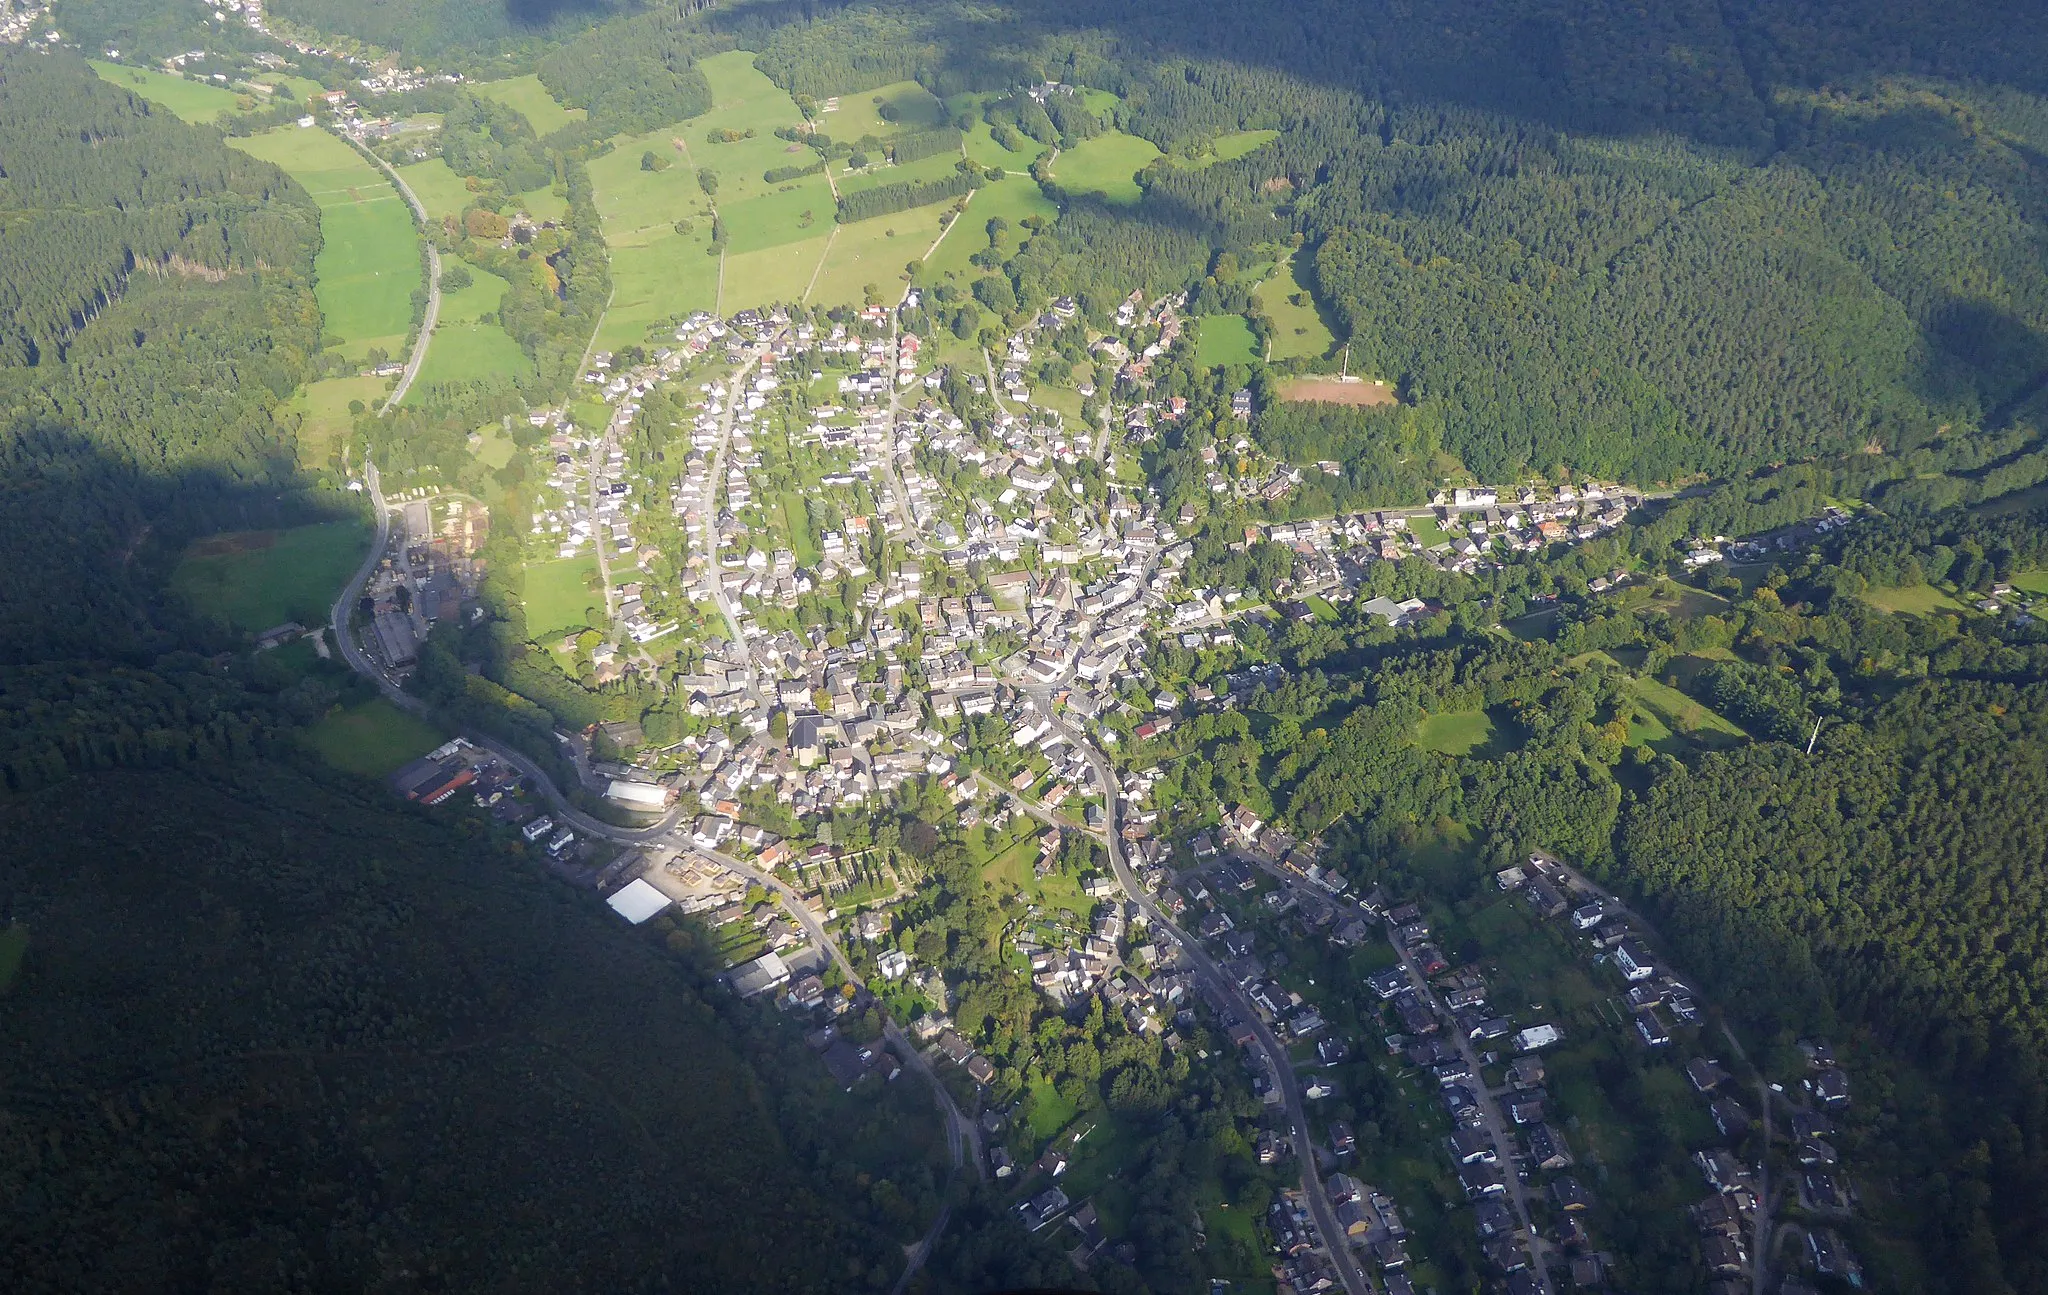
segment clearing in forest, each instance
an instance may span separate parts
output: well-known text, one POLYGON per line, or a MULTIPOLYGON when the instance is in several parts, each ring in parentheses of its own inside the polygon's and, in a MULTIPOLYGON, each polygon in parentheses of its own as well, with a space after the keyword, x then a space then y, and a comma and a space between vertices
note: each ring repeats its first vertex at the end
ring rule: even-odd
POLYGON ((1149 140, 1112 130, 1060 152, 1053 164, 1053 176, 1060 186, 1074 193, 1096 193, 1113 203, 1134 204, 1143 196, 1136 175, 1162 154, 1149 140))
POLYGON ((402 710, 381 696, 367 702, 329 714, 304 731, 302 741, 333 766, 365 777, 383 778, 440 745, 446 738, 445 732, 423 719, 402 710))
POLYGON ((1196 362, 1205 369, 1233 365, 1249 365, 1258 361, 1259 355, 1255 334, 1243 316, 1233 314, 1204 316, 1197 321, 1196 362))
POLYGON ((344 520, 275 531, 231 532, 202 538, 189 546, 172 573, 169 588, 202 615, 250 633, 291 621, 314 627, 325 622, 334 596, 361 559, 369 538, 359 521, 344 520))
POLYGON ((1469 755, 1490 743, 1496 735, 1495 725, 1484 710, 1442 712, 1425 716, 1419 723, 1415 743, 1423 749, 1460 757, 1469 755))
POLYGON ((322 129, 286 127, 249 137, 228 139, 228 144, 281 167, 309 192, 319 207, 323 245, 316 259, 316 295, 323 315, 322 333, 341 338, 340 353, 358 363, 375 347, 394 360, 402 360, 414 319, 413 298, 423 281, 418 235, 411 213, 391 183, 345 143, 322 129))
POLYGON ((544 137, 572 123, 584 120, 587 114, 583 108, 566 108, 555 99, 535 73, 509 79, 472 84, 469 88, 478 95, 514 109, 526 117, 538 136, 544 137))
POLYGON ((1263 312, 1272 322, 1270 346, 1272 360, 1301 359, 1319 359, 1327 356, 1335 345, 1334 334, 1322 316, 1312 295, 1296 276, 1294 256, 1289 256, 1278 265, 1271 276, 1255 290, 1254 297, 1263 312))
POLYGON ((1865 602, 1887 613, 1902 613, 1918 615, 1931 615, 1939 613, 1960 613, 1966 610, 1961 602, 1936 586, 1925 584, 1907 586, 1877 587, 1868 588, 1862 596, 1865 602))

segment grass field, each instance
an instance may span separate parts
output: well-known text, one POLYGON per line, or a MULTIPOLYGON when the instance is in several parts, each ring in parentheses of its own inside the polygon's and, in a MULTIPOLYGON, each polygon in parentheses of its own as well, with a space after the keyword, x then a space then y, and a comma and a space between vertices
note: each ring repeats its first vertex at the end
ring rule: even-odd
POLYGON ((1196 361, 1201 367, 1210 368, 1231 365, 1250 365, 1260 359, 1256 339, 1250 326, 1242 315, 1206 315, 1197 321, 1196 361))
POLYGON ((360 362, 374 346, 395 358, 402 358, 413 320, 412 296, 422 285, 417 233, 410 213, 394 188, 353 149, 324 130, 287 127, 228 143, 285 169, 310 193, 320 208, 323 246, 316 260, 316 293, 323 315, 323 334, 341 337, 341 353, 360 362))
POLYGON ((836 112, 819 114, 818 127, 834 139, 852 143, 868 133, 883 138, 895 133, 935 128, 949 120, 945 105, 915 81, 902 81, 859 93, 840 96, 840 107, 836 112), (884 103, 896 110, 897 121, 891 124, 880 116, 884 103))
POLYGON ((324 465, 352 428, 354 415, 348 409, 349 402, 360 400, 367 409, 387 394, 392 380, 371 376, 349 376, 321 380, 305 385, 295 394, 288 408, 303 416, 298 435, 299 461, 306 465, 324 465))
POLYGON ((1026 217, 1035 216, 1050 220, 1058 214, 1058 207, 1028 175, 1012 174, 1002 181, 975 189, 958 229, 950 231, 937 252, 924 264, 922 282, 935 282, 950 276, 969 282, 983 272, 969 264, 969 258, 988 245, 986 230, 989 219, 1001 217, 1017 228, 1026 217))
POLYGON ((563 631, 584 628, 588 622, 588 608, 602 602, 601 594, 596 591, 597 567, 595 557, 586 554, 579 557, 527 563, 524 574, 524 602, 529 637, 540 640, 563 631))
POLYGON ((2010 582, 2015 589, 2036 596, 2048 595, 2048 570, 2016 572, 2011 578, 2010 582))
POLYGON ((368 542, 364 527, 356 521, 337 521, 278 531, 225 533, 197 540, 182 557, 171 578, 170 589, 204 615, 252 633, 292 620, 313 626, 323 622, 337 592, 356 567, 368 542))
POLYGON ((441 157, 434 157, 426 160, 398 167, 397 171, 426 208, 430 219, 437 221, 460 213, 473 197, 464 178, 455 173, 441 157))
POLYGON ((1075 192, 1096 192, 1115 203, 1136 203, 1143 194, 1135 178, 1136 174, 1160 155, 1158 148, 1147 140, 1118 131, 1109 131, 1061 153, 1053 164, 1053 175, 1062 187, 1075 192))
POLYGON ((1334 336, 1318 309, 1312 296, 1295 275, 1293 257, 1282 262, 1254 294, 1262 310, 1273 322, 1271 355, 1274 360, 1297 358, 1312 359, 1326 357, 1335 345, 1334 336), (1302 304, 1293 304, 1297 296, 1302 304))
POLYGON ((1911 586, 1875 587, 1866 590, 1863 597, 1867 603, 1885 612, 1927 615, 1946 612, 1959 613, 1966 610, 1960 602, 1937 587, 1925 584, 1911 586))
POLYGON ((584 120, 587 115, 584 109, 564 107, 554 99, 537 75, 529 74, 509 79, 472 84, 470 88, 478 95, 513 108, 525 116, 538 135, 544 137, 570 123, 584 120))
POLYGON ((779 302, 796 302, 801 300, 826 249, 826 238, 822 232, 819 236, 803 242, 772 247, 740 255, 727 255, 723 312, 729 314, 745 306, 779 302))
MULTIPOLYGON (((482 317, 496 311, 509 285, 502 277, 471 266, 472 284, 463 291, 443 294, 441 312, 422 367, 408 398, 437 384, 461 382, 498 376, 523 377, 532 367, 525 353, 495 320, 486 323, 482 317)), ((464 264, 451 256, 443 264, 464 264)))
POLYGON ((957 110, 970 111, 978 118, 966 138, 965 146, 968 156, 980 165, 999 167, 1008 172, 1027 172, 1031 164, 1047 150, 1035 140, 1020 135, 1020 148, 1013 152, 995 141, 992 126, 979 119, 981 96, 958 96, 952 101, 957 110))
POLYGON ((1460 757, 1468 755, 1491 742, 1496 733, 1491 718, 1482 710, 1444 712, 1426 716, 1418 727, 1415 743, 1424 749, 1460 757))
POLYGON ((722 186, 718 207, 728 232, 728 255, 735 256, 803 241, 829 231, 834 219, 835 204, 824 175, 814 175, 775 186, 746 198, 728 199, 722 186))
POLYGON ((682 126, 635 137, 622 137, 613 152, 588 163, 609 249, 614 296, 596 340, 602 350, 642 341, 653 321, 717 305, 718 258, 709 254, 711 206, 695 179, 695 169, 674 144, 682 126), (639 158, 649 149, 676 161, 667 171, 641 171, 639 158), (688 234, 677 233, 675 223, 687 219, 693 226, 688 234))
POLYGON ((224 113, 236 112, 248 98, 224 86, 157 70, 136 68, 97 60, 89 61, 100 77, 168 110, 187 122, 210 122, 224 113))
POLYGON ((1277 138, 1280 132, 1271 129, 1241 131, 1224 135, 1211 142, 1209 150, 1191 161, 1182 164, 1185 169, 1200 170, 1220 162, 1231 161, 1245 156, 1277 138))
MULTIPOLYGON (((885 301, 893 304, 903 293, 905 264, 921 257, 940 233, 944 205, 933 205, 843 225, 834 238, 810 301, 824 305, 863 303, 865 284, 877 285, 885 301)), ((948 234, 947 241, 970 234, 966 228, 948 234)))
POLYGON ((1661 739, 1681 738, 1711 749, 1722 749, 1747 740, 1747 733, 1718 713, 1667 684, 1644 678, 1634 678, 1629 687, 1639 707, 1630 724, 1631 741, 1653 745, 1661 739))
POLYGON ((445 733, 427 721, 402 710, 380 696, 368 702, 327 715, 303 733, 304 742, 330 764, 349 772, 372 778, 383 778, 445 742, 445 733))
POLYGON ((5 993, 16 977, 29 946, 29 935, 27 927, 15 923, 0 931, 0 993, 5 993))

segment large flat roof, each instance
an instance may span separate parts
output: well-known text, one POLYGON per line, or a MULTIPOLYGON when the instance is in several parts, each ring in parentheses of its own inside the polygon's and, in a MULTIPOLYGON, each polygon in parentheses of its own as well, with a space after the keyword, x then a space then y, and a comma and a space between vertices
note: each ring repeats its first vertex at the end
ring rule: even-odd
POLYGON ((633 925, 639 925, 664 910, 670 903, 670 899, 644 879, 636 879, 609 897, 607 903, 633 925))

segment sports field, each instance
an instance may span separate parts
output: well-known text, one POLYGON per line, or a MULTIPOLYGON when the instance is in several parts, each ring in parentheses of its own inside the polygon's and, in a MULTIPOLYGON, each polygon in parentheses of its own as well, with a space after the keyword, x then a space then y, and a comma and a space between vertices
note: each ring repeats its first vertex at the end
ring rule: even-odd
POLYGON ((602 595, 595 590, 597 568, 594 556, 586 554, 579 557, 527 563, 524 574, 524 600, 529 637, 536 639, 568 630, 584 628, 588 622, 588 608, 602 604, 602 595))
POLYGON ((1271 276, 1255 290, 1254 297, 1265 314, 1272 320, 1271 357, 1275 360, 1294 358, 1320 358, 1327 355, 1335 344, 1335 338, 1319 312, 1312 296, 1295 275, 1293 257, 1278 264, 1271 276))
POLYGON ((1382 383, 1353 377, 1342 381, 1337 374, 1291 378, 1280 384, 1278 390, 1282 399, 1289 402, 1312 402, 1367 407, 1398 404, 1398 399, 1393 388, 1382 383))
MULTIPOLYGON (((523 376, 532 370, 528 356, 494 319, 487 322, 481 317, 495 313, 509 285, 503 278, 471 265, 472 285, 458 292, 444 291, 439 318, 418 378, 406 398, 440 383, 454 383, 501 376, 523 376)), ((444 258, 444 273, 448 266, 465 264, 454 257, 444 258)))
POLYGON ((417 232, 409 211, 391 184, 348 145, 321 129, 286 127, 228 143, 280 166, 306 188, 320 208, 323 246, 316 261, 316 294, 323 313, 322 334, 341 337, 341 354, 360 362, 374 346, 402 360, 414 318, 412 297, 422 284, 417 232))
POLYGON ((537 75, 529 74, 509 79, 472 84, 469 88, 478 95, 513 108, 524 115, 538 135, 544 137, 570 123, 584 120, 587 115, 584 109, 564 107, 554 99, 537 75))
POLYGON ((1159 149, 1147 140, 1118 131, 1110 131, 1060 153, 1053 165, 1053 177, 1063 188, 1077 193, 1094 192, 1115 203, 1136 203, 1143 193, 1135 178, 1136 174, 1160 155, 1159 149))
POLYGON ((438 221, 445 217, 459 215, 473 197, 464 178, 453 171, 439 156, 398 167, 397 171, 425 207, 431 220, 438 221))
POLYGON ((210 122, 224 113, 235 112, 250 99, 224 86, 151 69, 136 68, 98 60, 89 61, 101 78, 165 108, 187 122, 210 122))
POLYGON ((227 532, 195 541, 182 556, 171 577, 170 588, 204 616, 253 633, 293 620, 309 626, 324 623, 335 596, 361 560, 369 539, 363 526, 355 521, 335 521, 279 531, 227 532))
POLYGON ((367 777, 382 779, 442 744, 447 736, 430 722, 402 710, 380 696, 368 702, 327 715, 303 732, 303 741, 329 763, 341 769, 367 777))
POLYGON ((1227 365, 1250 365, 1259 359, 1255 335, 1243 315, 1206 315, 1198 321, 1196 345, 1196 362, 1203 367, 1219 367, 1227 365))

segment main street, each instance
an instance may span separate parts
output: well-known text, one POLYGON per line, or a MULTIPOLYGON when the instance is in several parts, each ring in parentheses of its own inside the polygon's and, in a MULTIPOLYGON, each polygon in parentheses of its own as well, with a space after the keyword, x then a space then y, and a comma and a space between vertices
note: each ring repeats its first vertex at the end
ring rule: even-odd
POLYGON ((1315 1149, 1303 1103, 1302 1088, 1285 1048, 1238 985, 1212 960, 1202 946, 1174 924, 1140 883, 1125 858, 1117 819, 1120 785, 1108 760, 1086 735, 1054 714, 1051 686, 1020 685, 1036 701, 1055 728, 1080 752, 1094 771, 1105 795, 1108 831, 1104 839, 1112 870, 1120 886, 1153 926, 1170 937, 1209 988, 1214 1001, 1230 1001, 1271 1059, 1290 1123, 1290 1140, 1300 1168, 1302 1189, 1318 1233, 1348 1295, 1370 1295, 1373 1286, 1349 1245, 1324 1188, 1315 1157, 1315 1149))
POLYGON ((724 469, 747 378, 771 348, 775 337, 757 343, 726 385, 720 411, 716 445, 707 465, 707 479, 711 487, 711 497, 706 501, 699 549, 705 565, 701 586, 719 612, 735 645, 742 651, 746 667, 748 696, 758 705, 762 700, 759 672, 737 616, 724 591, 718 555, 718 501, 721 489, 719 474, 724 469))

